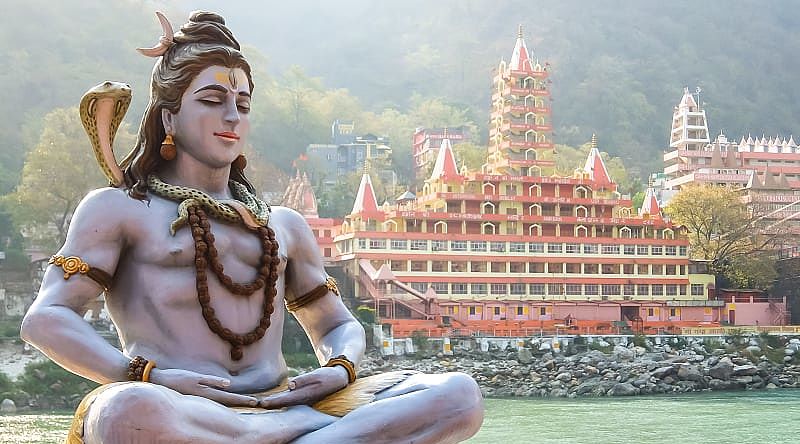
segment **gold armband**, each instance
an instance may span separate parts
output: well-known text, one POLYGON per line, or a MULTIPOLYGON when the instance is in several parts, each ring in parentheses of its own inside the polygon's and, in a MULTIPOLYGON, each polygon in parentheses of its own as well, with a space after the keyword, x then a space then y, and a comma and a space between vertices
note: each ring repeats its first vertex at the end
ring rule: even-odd
POLYGON ((330 359, 323 367, 330 367, 339 366, 344 367, 347 372, 348 376, 348 383, 353 383, 356 379, 357 375, 354 363, 348 359, 345 355, 340 355, 330 359))
POLYGON ((109 290, 112 282, 112 278, 110 274, 100 269, 91 267, 78 256, 72 256, 66 257, 59 255, 54 255, 49 259, 49 263, 61 267, 64 272, 64 280, 68 280, 73 275, 77 273, 83 274, 98 283, 105 292, 109 290))
POLYGON ((328 277, 325 283, 322 284, 303 295, 291 301, 286 300, 286 308, 291 312, 295 311, 313 302, 331 292, 332 292, 338 296, 340 296, 337 284, 334 278, 328 277))

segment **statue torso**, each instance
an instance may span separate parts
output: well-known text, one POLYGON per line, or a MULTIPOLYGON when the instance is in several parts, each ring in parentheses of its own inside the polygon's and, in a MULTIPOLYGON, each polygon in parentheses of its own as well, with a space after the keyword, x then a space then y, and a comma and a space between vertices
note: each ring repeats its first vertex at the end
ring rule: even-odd
MULTIPOLYGON (((203 318, 196 291, 195 248, 189 228, 184 227, 177 231, 174 237, 169 234, 169 225, 177 216, 177 203, 154 196, 149 205, 131 199, 124 229, 125 243, 114 277, 114 283, 107 301, 107 307, 118 329, 125 351, 130 355, 141 355, 155 360, 159 368, 180 368, 232 379, 231 391, 250 392, 269 388, 285 377, 286 367, 281 352, 281 342, 284 312, 283 303, 288 241, 281 234, 281 229, 270 222, 280 246, 279 253, 281 260, 277 290, 270 328, 261 340, 244 348, 244 357, 237 362, 230 358, 230 345, 211 331, 203 318)), ((255 231, 210 219, 211 227, 219 257, 227 274, 236 282, 246 283, 254 280, 262 253, 259 239, 255 231)), ((208 286, 212 306, 223 326, 237 333, 245 333, 257 326, 262 314, 264 288, 247 297, 234 295, 221 285, 212 271, 208 270, 208 286)))

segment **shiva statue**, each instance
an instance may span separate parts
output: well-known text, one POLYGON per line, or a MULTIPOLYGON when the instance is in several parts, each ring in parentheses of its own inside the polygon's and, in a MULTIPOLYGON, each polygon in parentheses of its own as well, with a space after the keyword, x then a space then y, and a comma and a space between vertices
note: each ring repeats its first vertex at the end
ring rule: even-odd
POLYGON ((135 147, 118 164, 112 150, 114 135, 131 99, 128 85, 108 81, 90 90, 80 105, 82 120, 110 186, 90 192, 75 210, 65 243, 51 260, 38 295, 22 322, 21 336, 65 369, 101 384, 80 403, 66 443, 456 443, 475 435, 483 420, 483 401, 475 380, 462 373, 430 374, 402 370, 358 379, 357 368, 365 349, 365 332, 340 299, 335 281, 325 273, 314 236, 302 216, 290 209, 265 205, 245 176, 246 161, 242 153, 248 137, 253 83, 250 67, 221 15, 195 11, 177 33, 161 13, 157 13, 165 32, 156 46, 139 51, 157 59, 152 74, 149 103, 142 118, 135 147), (321 367, 290 379, 281 350, 282 330, 287 310, 296 317, 311 341, 321 367), (107 342, 78 313, 102 291, 119 336, 121 351, 107 342))

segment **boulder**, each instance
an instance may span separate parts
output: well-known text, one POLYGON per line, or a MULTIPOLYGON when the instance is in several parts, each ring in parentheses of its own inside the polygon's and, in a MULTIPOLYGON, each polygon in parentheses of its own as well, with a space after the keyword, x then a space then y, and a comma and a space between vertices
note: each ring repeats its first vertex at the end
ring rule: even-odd
POLYGON ((608 396, 632 396, 638 394, 638 389, 629 383, 616 383, 607 393, 608 396))
POLYGON ((533 361, 533 357, 531 352, 530 349, 526 348, 520 348, 517 353, 517 361, 523 364, 529 364, 533 361))
POLYGON ((752 376, 758 374, 758 368, 751 364, 747 364, 749 365, 744 365, 734 366, 732 370, 734 376, 752 376))
POLYGON ((762 348, 757 345, 751 345, 747 347, 746 347, 745 351, 753 355, 760 355, 762 352, 762 348))
POLYGON ((698 382, 703 380, 704 378, 702 374, 696 366, 690 365, 683 365, 678 368, 677 375, 678 379, 685 381, 693 381, 698 382))
POLYGON ((709 369, 709 375, 713 378, 725 381, 729 380, 733 373, 734 366, 732 362, 727 358, 723 358, 715 365, 709 369))
POLYGON ((659 379, 662 379, 674 373, 676 369, 670 365, 668 366, 663 366, 656 369, 651 372, 650 375, 659 379))
POLYGON ((17 409, 17 408, 13 400, 9 399, 3 399, 0 403, 0 413, 7 413, 11 414, 16 413, 17 409))
POLYGON ((635 359, 635 352, 628 348, 620 345, 616 345, 613 350, 612 355, 616 360, 623 361, 629 361, 635 359))

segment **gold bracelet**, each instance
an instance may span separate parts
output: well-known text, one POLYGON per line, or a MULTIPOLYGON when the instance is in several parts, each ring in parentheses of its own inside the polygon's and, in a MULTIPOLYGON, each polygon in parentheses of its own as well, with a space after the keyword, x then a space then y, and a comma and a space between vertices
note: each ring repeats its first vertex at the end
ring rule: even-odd
POLYGON ((357 375, 354 363, 348 359, 345 355, 340 355, 335 357, 328 360, 324 367, 328 367, 341 366, 347 371, 348 377, 348 384, 353 383, 356 379, 357 375))
POLYGON ((148 361, 144 368, 141 381, 144 382, 150 382, 149 379, 151 371, 156 367, 156 365, 155 361, 149 360, 151 361, 148 361))

